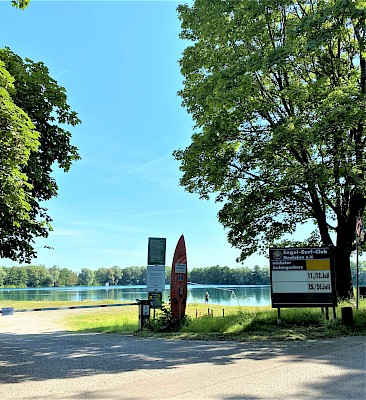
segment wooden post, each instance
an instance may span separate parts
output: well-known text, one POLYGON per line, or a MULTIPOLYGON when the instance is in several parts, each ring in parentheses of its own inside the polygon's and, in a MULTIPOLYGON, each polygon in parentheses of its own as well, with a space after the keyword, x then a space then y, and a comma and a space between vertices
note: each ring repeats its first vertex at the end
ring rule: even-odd
POLYGON ((225 315, 225 310, 223 308, 222 312, 224 318, 225 315))
POLYGON ((277 324, 280 325, 281 323, 280 313, 280 309, 278 306, 277 311, 277 324))
POLYGON ((341 308, 342 316, 342 320, 344 324, 349 326, 353 326, 354 323, 353 318, 353 314, 352 307, 343 307, 341 308))
POLYGON ((329 308, 327 307, 325 308, 326 314, 326 320, 329 320, 329 308))

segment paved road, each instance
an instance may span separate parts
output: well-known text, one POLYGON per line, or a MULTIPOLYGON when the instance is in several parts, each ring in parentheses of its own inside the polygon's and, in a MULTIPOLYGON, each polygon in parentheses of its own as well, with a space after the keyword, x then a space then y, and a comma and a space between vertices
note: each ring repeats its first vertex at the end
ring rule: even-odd
POLYGON ((37 318, 29 315, 0 317, 0 399, 124 399, 128 400, 149 399, 220 399, 224 400, 247 399, 332 399, 353 400, 366 398, 366 337, 352 337, 326 341, 285 343, 280 344, 158 340, 108 334, 73 334, 67 331, 55 330, 52 323, 45 327, 37 324, 37 318))

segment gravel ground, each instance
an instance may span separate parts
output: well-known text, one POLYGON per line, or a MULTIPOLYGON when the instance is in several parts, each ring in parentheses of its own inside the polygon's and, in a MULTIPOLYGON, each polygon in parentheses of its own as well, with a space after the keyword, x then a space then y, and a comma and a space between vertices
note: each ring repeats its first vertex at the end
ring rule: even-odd
MULTIPOLYGON (((75 309, 73 310, 41 311, 29 312, 15 312, 14 315, 6 316, 2 316, 0 313, 0 333, 28 334, 47 333, 66 331, 68 330, 65 321, 66 317, 70 315, 86 314, 95 312, 95 309, 75 309)), ((98 309, 98 313, 106 312, 106 309, 98 309)))

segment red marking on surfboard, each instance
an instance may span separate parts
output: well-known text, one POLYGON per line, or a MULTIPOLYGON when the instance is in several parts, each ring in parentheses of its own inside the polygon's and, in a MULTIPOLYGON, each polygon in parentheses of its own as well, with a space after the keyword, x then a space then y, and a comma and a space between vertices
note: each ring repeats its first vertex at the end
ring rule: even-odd
POLYGON ((175 252, 173 258, 171 275, 170 292, 170 297, 171 309, 173 318, 182 319, 185 315, 186 306, 187 298, 187 288, 188 278, 187 261, 185 241, 183 235, 181 235, 176 246, 175 252))

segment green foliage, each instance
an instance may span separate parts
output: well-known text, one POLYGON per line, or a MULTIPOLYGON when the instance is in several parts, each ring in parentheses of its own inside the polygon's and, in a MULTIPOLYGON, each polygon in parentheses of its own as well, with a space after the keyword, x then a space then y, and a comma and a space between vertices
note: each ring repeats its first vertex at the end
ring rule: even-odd
POLYGON ((146 267, 141 267, 133 266, 131 267, 127 267, 123 269, 123 275, 121 280, 119 284, 124 285, 139 285, 146 284, 146 267))
POLYGON ((58 286, 76 286, 78 283, 78 277, 76 273, 66 268, 61 268, 63 269, 60 269, 58 284, 58 286))
POLYGON ((110 285, 116 285, 121 284, 123 276, 123 272, 120 267, 115 266, 111 268, 99 268, 99 269, 95 271, 95 278, 96 284, 103 285, 107 283, 110 285))
POLYGON ((6 275, 3 282, 4 286, 11 287, 15 287, 19 288, 26 287, 28 280, 28 276, 27 272, 25 268, 21 267, 13 266, 15 267, 6 268, 2 268, 6 271, 6 275))
POLYGON ((4 268, 2 267, 0 267, 0 287, 4 286, 4 280, 7 274, 4 268))
POLYGON ((26 286, 28 287, 32 287, 53 286, 53 282, 49 271, 46 267, 42 266, 39 266, 31 265, 26 267, 27 277, 28 277, 26 286))
MULTIPOLYGON (((360 262, 359 263, 359 286, 366 286, 366 262, 364 261, 360 262)), ((352 279, 353 285, 356 286, 356 263, 352 261, 351 260, 351 265, 352 279)))
POLYGON ((157 317, 155 321, 154 320, 150 321, 149 329, 154 332, 174 332, 178 331, 189 322, 190 318, 186 315, 180 319, 173 317, 170 307, 163 303, 160 310, 157 313, 157 317))
POLYGON ((239 285, 266 285, 270 284, 269 269, 267 268, 261 268, 257 265, 252 269, 247 267, 237 268, 222 267, 217 265, 217 266, 202 268, 194 268, 189 271, 189 281, 202 284, 216 284, 239 285))
POLYGON ((9 287, 37 287, 75 286, 79 285, 86 286, 104 286, 106 282, 112 285, 141 285, 146 284, 146 267, 131 267, 123 269, 117 266, 109 268, 100 268, 94 271, 88 268, 82 268, 79 274, 69 269, 55 265, 49 269, 43 266, 20 266, 8 268, 9 267, 0 267, 0 287, 4 286, 9 287), (24 279, 19 279, 18 274, 19 272, 24 279), (126 278, 123 277, 126 270, 126 278))
POLYGON ((86 286, 90 286, 94 285, 95 281, 95 272, 87 268, 82 268, 80 273, 78 275, 78 283, 81 285, 86 286))
POLYGON ((16 105, 11 98, 11 94, 14 90, 14 80, 5 68, 4 64, 0 59, 0 128, 1 132, 0 141, 0 218, 1 222, 0 235, 0 256, 3 254, 2 249, 7 238, 10 232, 19 230, 20 226, 24 224, 29 224, 33 227, 30 213, 32 198, 32 186, 23 170, 29 161, 32 152, 35 152, 39 143, 38 141, 39 135, 30 119, 25 112, 16 105))
POLYGON ((323 338, 331 338, 346 335, 366 335, 366 329, 365 318, 366 300, 361 300, 359 310, 353 310, 355 323, 353 327, 348 327, 342 323, 340 316, 341 310, 339 306, 337 310, 338 319, 334 320, 326 320, 324 315, 319 308, 303 308, 281 309, 281 325, 277 324, 277 310, 266 307, 243 307, 237 312, 223 317, 217 316, 215 317, 205 316, 194 319, 192 318, 189 323, 182 328, 180 337, 198 339, 249 340, 309 340, 323 338))
POLYGON ((296 1, 270 0, 227 1, 196 0, 192 6, 184 5, 177 7, 182 26, 181 38, 190 42, 180 62, 185 87, 180 92, 184 105, 195 121, 195 128, 190 145, 186 149, 174 151, 175 158, 180 161, 183 174, 181 184, 190 192, 198 193, 204 200, 215 194, 216 201, 224 203, 218 218, 228 232, 229 243, 241 250, 241 261, 258 250, 267 253, 267 248, 277 243, 306 221, 311 221, 316 225, 321 244, 333 245, 332 235, 336 234, 336 249, 337 289, 341 297, 350 296, 352 291, 349 258, 354 246, 356 216, 364 212, 366 201, 365 123, 366 67, 365 53, 366 37, 366 10, 364 1, 296 1))
MULTIPOLYGON (((49 75, 48 68, 41 62, 34 62, 28 58, 24 60, 9 49, 0 49, 0 108, 2 137, 0 142, 1 160, 10 160, 0 171, 1 175, 0 209, 2 222, 0 230, 0 257, 29 262, 36 253, 32 245, 34 237, 48 237, 51 219, 46 210, 41 204, 43 200, 48 200, 57 195, 57 183, 51 175, 53 168, 57 165, 67 173, 73 161, 80 159, 76 147, 71 144, 71 133, 64 128, 68 125, 74 126, 81 123, 76 114, 67 103, 66 91, 49 75), (3 171, 7 174, 4 178, 3 171)), ((19 2, 20 7, 26 2, 19 2)))
POLYGON ((11 0, 12 6, 13 6, 20 9, 24 9, 29 5, 30 1, 31 0, 11 0))

